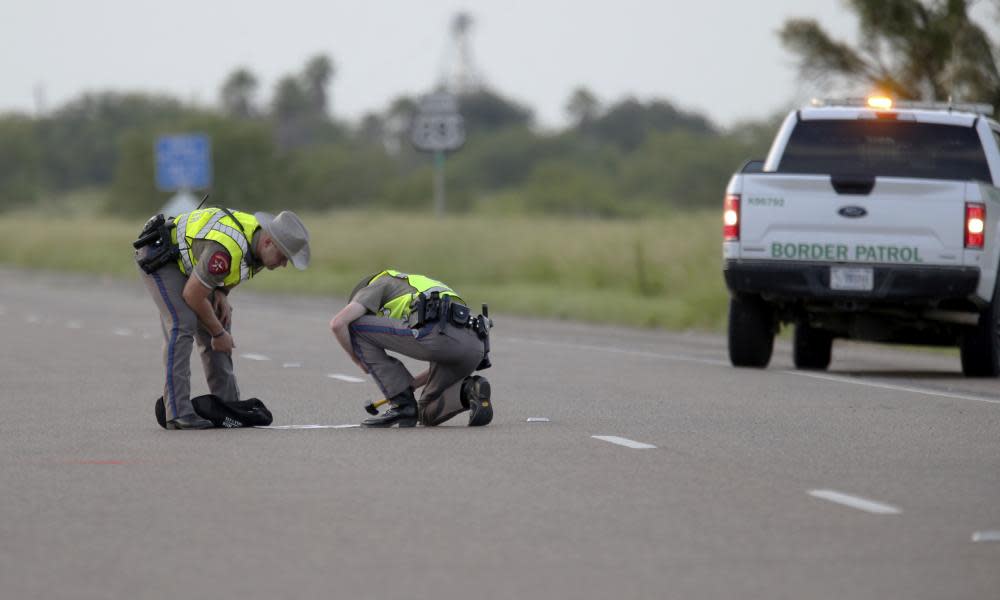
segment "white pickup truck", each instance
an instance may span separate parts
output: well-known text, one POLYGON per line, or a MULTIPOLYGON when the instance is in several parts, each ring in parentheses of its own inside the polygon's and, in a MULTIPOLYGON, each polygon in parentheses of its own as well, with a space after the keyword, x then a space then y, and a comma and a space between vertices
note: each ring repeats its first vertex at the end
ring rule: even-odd
POLYGON ((766 367, 771 359, 774 337, 782 324, 794 324, 793 357, 797 369, 827 369, 834 338, 960 347, 962 371, 967 377, 1000 375, 1000 297, 996 291, 1000 247, 1000 124, 985 115, 993 112, 989 105, 892 105, 885 99, 862 101, 829 102, 791 112, 784 121, 765 161, 750 161, 729 181, 724 202, 723 273, 730 293, 728 339, 730 360, 734 366, 766 367))

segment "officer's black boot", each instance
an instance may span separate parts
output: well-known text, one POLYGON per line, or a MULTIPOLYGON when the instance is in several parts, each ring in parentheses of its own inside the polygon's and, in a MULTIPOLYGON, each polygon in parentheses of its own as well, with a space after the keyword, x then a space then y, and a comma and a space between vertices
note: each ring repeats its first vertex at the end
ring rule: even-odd
POLYGON ((412 389, 408 389, 390 399, 390 408, 385 413, 365 420, 361 425, 365 427, 376 428, 386 428, 397 424, 400 428, 407 427, 415 427, 417 420, 417 403, 412 389))
POLYGON ((463 405, 470 409, 469 426, 483 426, 488 424, 492 421, 493 415, 491 400, 491 387, 489 381, 483 376, 470 376, 463 381, 460 398, 463 405))

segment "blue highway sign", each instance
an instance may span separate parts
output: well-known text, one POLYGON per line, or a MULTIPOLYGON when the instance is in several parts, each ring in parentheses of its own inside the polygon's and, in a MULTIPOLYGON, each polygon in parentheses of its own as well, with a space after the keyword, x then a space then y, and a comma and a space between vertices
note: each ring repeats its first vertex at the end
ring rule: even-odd
POLYGON ((155 145, 156 185, 160 191, 196 190, 210 188, 212 180, 211 146, 209 136, 202 134, 163 135, 157 139, 155 145))

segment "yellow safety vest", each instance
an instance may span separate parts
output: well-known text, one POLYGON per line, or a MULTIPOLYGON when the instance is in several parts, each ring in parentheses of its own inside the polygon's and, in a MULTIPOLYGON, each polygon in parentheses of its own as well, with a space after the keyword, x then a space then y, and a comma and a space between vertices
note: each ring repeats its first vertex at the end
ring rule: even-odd
POLYGON ((231 210, 232 218, 220 208, 208 208, 178 215, 174 220, 176 225, 171 234, 173 242, 177 244, 180 251, 178 262, 181 272, 189 276, 194 270, 197 260, 192 248, 194 240, 199 239, 211 240, 222 244, 231 255, 230 270, 223 283, 224 286, 233 286, 252 277, 253 271, 250 262, 250 245, 253 234, 260 224, 252 214, 231 210), (177 232, 184 232, 183 237, 177 232))
POLYGON ((412 303, 421 292, 427 295, 436 291, 443 297, 451 297, 456 303, 465 304, 461 297, 448 286, 440 282, 421 275, 406 274, 393 270, 384 270, 376 275, 370 280, 369 284, 384 276, 389 276, 405 280, 411 287, 415 288, 416 292, 404 294, 391 299, 383 304, 379 312, 382 316, 404 320, 409 317, 412 303))

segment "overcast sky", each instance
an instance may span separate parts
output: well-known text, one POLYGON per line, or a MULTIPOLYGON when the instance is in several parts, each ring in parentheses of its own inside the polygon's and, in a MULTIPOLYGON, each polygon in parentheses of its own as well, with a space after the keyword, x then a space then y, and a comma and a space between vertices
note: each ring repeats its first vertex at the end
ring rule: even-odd
POLYGON ((775 32, 791 16, 815 17, 835 37, 856 40, 856 22, 839 0, 694 1, 688 0, 467 0, 272 1, 168 0, 8 0, 0 13, 0 111, 52 109, 85 91, 103 90, 160 92, 203 104, 215 104, 221 81, 238 66, 247 66, 261 81, 260 101, 267 101, 279 77, 299 71, 309 57, 322 52, 333 58, 338 71, 330 91, 334 115, 353 120, 370 111, 384 109, 396 95, 424 93, 440 79, 449 55, 449 26, 454 14, 464 10, 475 19, 470 38, 473 62, 488 85, 533 109, 540 124, 554 128, 566 124, 565 103, 574 88, 585 85, 605 103, 629 96, 667 99, 686 109, 701 111, 723 126, 741 119, 762 117, 809 98, 815 91, 797 81, 793 58, 782 49, 775 32))

